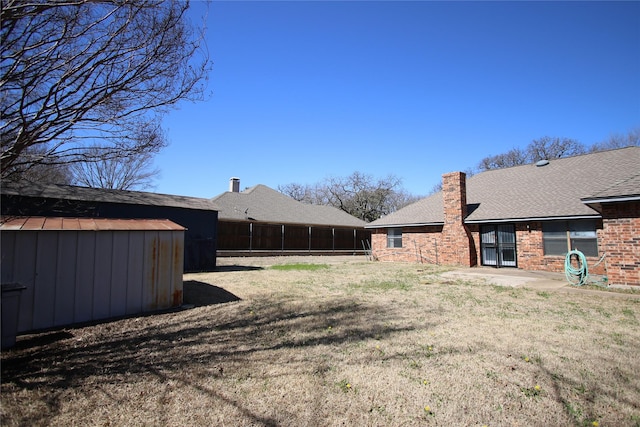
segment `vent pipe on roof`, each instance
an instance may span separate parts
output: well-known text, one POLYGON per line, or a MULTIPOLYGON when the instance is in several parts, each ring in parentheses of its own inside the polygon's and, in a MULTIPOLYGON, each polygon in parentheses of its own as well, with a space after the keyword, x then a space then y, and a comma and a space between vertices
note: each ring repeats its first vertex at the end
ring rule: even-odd
POLYGON ((233 178, 230 178, 229 189, 230 192, 233 192, 238 193, 240 190, 240 178, 235 177, 231 177, 233 178))

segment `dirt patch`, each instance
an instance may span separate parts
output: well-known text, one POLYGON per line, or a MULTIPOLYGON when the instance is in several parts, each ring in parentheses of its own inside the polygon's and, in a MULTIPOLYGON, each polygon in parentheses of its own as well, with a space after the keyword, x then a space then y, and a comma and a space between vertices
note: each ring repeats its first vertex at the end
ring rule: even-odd
POLYGON ((589 294, 564 293, 472 282, 461 278, 442 278, 443 268, 425 265, 367 262, 361 257, 266 258, 220 259, 218 272, 185 275, 185 297, 195 308, 22 337, 15 348, 2 353, 1 425, 183 425, 312 426, 365 425, 388 426, 425 425, 591 425, 638 425, 640 421, 640 303, 632 299, 597 298, 589 294), (269 269, 271 265, 304 262, 329 265, 316 271, 269 269))

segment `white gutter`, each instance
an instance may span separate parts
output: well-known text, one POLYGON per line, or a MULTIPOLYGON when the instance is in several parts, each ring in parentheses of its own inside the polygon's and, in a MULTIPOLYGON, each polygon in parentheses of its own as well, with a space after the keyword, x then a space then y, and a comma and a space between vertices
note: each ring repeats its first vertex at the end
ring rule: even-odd
POLYGON ((549 217, 528 217, 522 218, 500 219, 471 220, 465 220, 464 222, 467 224, 492 223, 522 222, 539 221, 565 220, 588 219, 598 219, 602 218, 601 215, 594 215, 567 216, 549 217))
POLYGON ((409 227, 432 226, 439 226, 444 225, 444 222, 433 222, 431 223, 415 223, 397 224, 373 225, 367 225, 366 224, 365 229, 370 228, 368 229, 381 228, 392 228, 409 227))
POLYGON ((640 195, 636 195, 634 196, 625 196, 619 197, 603 198, 599 198, 581 199, 582 203, 587 204, 605 203, 622 202, 636 201, 640 201, 640 195))
MULTIPOLYGON (((500 223, 526 222, 537 221, 569 220, 586 219, 602 219, 601 215, 594 215, 567 216, 549 217, 531 217, 519 218, 497 219, 469 220, 464 220, 464 224, 500 223)), ((372 225, 365 226, 365 229, 386 228, 416 227, 425 226, 439 226, 444 225, 444 222, 434 222, 430 223, 417 223, 395 224, 378 225, 370 226, 372 225)))

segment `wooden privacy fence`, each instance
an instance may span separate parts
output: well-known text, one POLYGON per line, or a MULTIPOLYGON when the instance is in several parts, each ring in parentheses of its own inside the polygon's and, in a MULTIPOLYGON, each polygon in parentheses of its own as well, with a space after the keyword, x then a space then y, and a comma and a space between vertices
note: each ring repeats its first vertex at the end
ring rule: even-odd
POLYGON ((271 224, 266 223, 219 221, 218 226, 218 250, 266 251, 362 251, 361 241, 370 239, 370 232, 364 229, 341 227, 305 225, 271 224))

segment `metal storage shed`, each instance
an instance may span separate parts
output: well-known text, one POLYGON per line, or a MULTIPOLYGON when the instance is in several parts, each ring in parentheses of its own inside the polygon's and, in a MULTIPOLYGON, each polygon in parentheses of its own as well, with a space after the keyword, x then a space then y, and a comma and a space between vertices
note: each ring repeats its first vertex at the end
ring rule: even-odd
POLYGON ((0 226, 1 246, 1 283, 16 283, 27 287, 21 294, 17 329, 18 333, 170 308, 182 305, 183 285, 184 228, 168 220, 28 217, 3 219, 0 226))
POLYGON ((144 192, 83 187, 66 185, 37 183, 22 180, 18 182, 4 180, 0 188, 0 209, 3 216, 73 217, 78 218, 167 219, 185 227, 184 258, 184 272, 213 271, 216 265, 216 246, 218 213, 209 199, 144 192))

